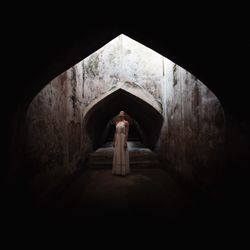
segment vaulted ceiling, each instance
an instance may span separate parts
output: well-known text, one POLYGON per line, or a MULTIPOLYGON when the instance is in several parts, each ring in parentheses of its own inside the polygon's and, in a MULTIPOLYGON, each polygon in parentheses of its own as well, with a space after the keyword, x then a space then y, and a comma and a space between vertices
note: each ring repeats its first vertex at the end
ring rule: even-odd
POLYGON ((241 118, 245 116, 248 111, 247 104, 246 79, 244 82, 244 63, 240 60, 246 50, 246 42, 244 42, 245 31, 242 32, 241 27, 229 19, 221 19, 220 16, 208 15, 208 19, 204 20, 201 13, 195 18, 184 18, 178 22, 178 16, 174 19, 164 16, 160 19, 152 17, 141 19, 139 15, 137 20, 122 16, 123 22, 119 22, 118 16, 109 17, 109 22, 102 16, 97 15, 86 17, 83 12, 82 16, 77 16, 77 13, 61 13, 55 12, 48 17, 44 15, 38 15, 34 12, 31 19, 25 20, 20 19, 14 22, 10 29, 11 34, 8 38, 7 57, 12 61, 9 65, 11 73, 9 86, 13 96, 13 102, 9 105, 13 110, 22 103, 27 103, 53 78, 86 57, 117 36, 122 33, 163 55, 184 68, 197 77, 215 93, 221 102, 226 112, 241 118))

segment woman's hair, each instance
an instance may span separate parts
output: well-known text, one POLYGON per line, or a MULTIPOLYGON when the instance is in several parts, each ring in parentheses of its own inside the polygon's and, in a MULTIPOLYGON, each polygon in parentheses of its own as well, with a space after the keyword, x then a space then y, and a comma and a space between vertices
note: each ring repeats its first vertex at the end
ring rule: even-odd
POLYGON ((120 111, 118 115, 121 116, 125 116, 125 112, 124 111, 120 111))

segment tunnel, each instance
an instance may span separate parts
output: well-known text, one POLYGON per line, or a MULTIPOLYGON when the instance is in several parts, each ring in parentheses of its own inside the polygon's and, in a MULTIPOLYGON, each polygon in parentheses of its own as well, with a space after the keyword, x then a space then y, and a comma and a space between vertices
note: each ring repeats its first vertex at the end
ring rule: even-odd
POLYGON ((118 114, 120 110, 124 110, 128 116, 128 120, 130 120, 130 129, 129 136, 128 140, 132 140, 136 137, 148 147, 154 151, 160 133, 163 121, 162 115, 153 107, 138 97, 122 89, 119 89, 104 98, 92 107, 88 112, 84 118, 83 125, 83 130, 85 126, 88 134, 93 144, 93 148, 96 149, 101 146, 108 140, 113 140, 114 122, 113 124, 114 117, 118 114))
POLYGON ((176 203, 174 196, 178 195, 177 208, 185 207, 184 219, 188 217, 188 203, 182 203, 182 194, 179 196, 175 182, 196 186, 204 190, 210 190, 216 180, 218 171, 223 160, 224 126, 225 122, 223 109, 217 97, 198 79, 181 67, 159 54, 124 35, 120 35, 106 45, 54 78, 35 95, 30 103, 25 115, 23 156, 27 175, 27 190, 31 191, 31 203, 38 208, 55 208, 54 212, 59 207, 64 215, 72 218, 70 212, 77 210, 76 215, 84 220, 89 215, 99 214, 103 218, 111 213, 123 213, 125 209, 128 216, 146 215, 146 216, 159 213, 169 219, 173 212, 171 205, 176 203), (137 147, 128 148, 132 174, 125 179, 115 179, 111 174, 113 150, 111 143, 114 137, 115 123, 118 114, 121 110, 125 111, 125 119, 130 122, 128 141, 137 147), (172 196, 171 189, 176 193, 172 196))
MULTIPOLYGON (((248 91, 243 91, 247 84, 245 70, 246 64, 233 62, 242 62, 241 55, 245 55, 245 36, 243 19, 222 18, 220 10, 213 20, 209 16, 207 24, 203 17, 204 11, 195 10, 192 14, 186 10, 187 16, 185 23, 187 28, 180 30, 175 21, 182 23, 176 16, 166 22, 166 15, 158 15, 164 18, 161 22, 153 18, 139 19, 137 14, 129 25, 129 18, 125 18, 126 28, 115 25, 108 26, 103 17, 93 29, 85 17, 85 26, 81 14, 78 22, 73 20, 78 17, 75 12, 71 12, 73 18, 62 18, 62 12, 53 11, 53 18, 39 18, 43 22, 34 31, 33 21, 31 26, 21 17, 11 28, 12 41, 6 54, 9 62, 10 79, 8 84, 2 84, 9 98, 2 107, 9 112, 7 119, 3 119, 7 129, 2 131, 8 138, 6 155, 10 163, 1 167, 8 173, 4 184, 2 206, 6 211, 2 212, 5 231, 9 236, 18 235, 22 232, 27 236, 27 231, 22 227, 29 225, 28 220, 35 222, 30 228, 36 235, 40 228, 42 237, 51 229, 53 236, 57 231, 50 224, 56 216, 66 234, 77 227, 64 227, 67 215, 75 214, 76 222, 87 211, 86 206, 91 194, 85 199, 80 195, 82 190, 93 194, 92 199, 98 191, 100 200, 108 201, 116 198, 125 209, 127 204, 122 198, 127 190, 129 207, 134 213, 134 220, 128 221, 129 229, 141 220, 144 211, 145 231, 149 234, 157 229, 166 236, 167 228, 181 240, 181 234, 192 233, 191 239, 195 240, 197 235, 191 229, 195 228, 204 236, 208 236, 210 241, 218 230, 217 236, 221 239, 221 232, 226 232, 235 239, 236 231, 244 237, 249 211, 247 201, 249 181, 249 140, 248 91), (214 98, 205 98, 199 84, 193 93, 191 84, 198 81, 182 76, 186 83, 180 83, 178 65, 173 82, 171 78, 173 72, 162 71, 160 76, 168 76, 163 82, 163 99, 167 104, 163 110, 163 133, 159 135, 162 155, 167 166, 156 177, 157 170, 135 172, 125 180, 109 178, 108 171, 93 171, 92 175, 87 171, 81 176, 76 171, 84 166, 78 157, 85 153, 86 139, 81 133, 83 118, 80 112, 88 89, 95 94, 95 80, 85 85, 86 81, 74 83, 74 77, 59 77, 60 74, 71 67, 76 68, 76 79, 81 75, 87 80, 90 76, 79 67, 72 66, 92 53, 118 35, 121 31, 150 47, 182 66, 197 77, 217 95, 223 106, 218 110, 220 103, 214 98), (208 171, 217 165, 217 160, 223 155, 220 149, 224 147, 222 143, 223 109, 225 109, 227 121, 227 160, 224 166, 224 181, 221 185, 225 197, 216 199, 215 206, 211 208, 210 198, 205 202, 207 193, 202 193, 198 201, 192 198, 198 194, 192 191, 189 200, 183 187, 174 185, 172 180, 179 180, 186 176, 186 170, 192 169, 191 173, 209 177, 208 171), (46 210, 52 213, 46 228, 41 227, 39 221, 48 218, 44 211, 35 212, 31 195, 42 202, 50 201, 50 207, 46 210), (67 209, 64 203, 51 208, 68 189, 68 204, 72 204, 71 209, 67 209), (149 226, 149 216, 155 217, 160 224, 149 226), (31 160, 32 169, 27 168, 27 164, 22 164, 24 156, 31 160), (104 185, 113 182, 113 193, 104 185), (177 179, 168 177, 172 169, 177 179), (15 60, 21 59, 22 63, 15 67, 15 60), (187 226, 186 230, 179 226, 181 221, 187 226), (141 28, 133 22, 140 19, 141 24, 141 28), (163 222, 162 217, 156 215, 167 215, 167 220, 163 222), (73 183, 75 192, 68 188, 73 183), (53 20, 60 20, 57 24, 52 24, 53 20), (28 114, 24 112, 30 103, 28 114), (159 197, 164 197, 165 203, 160 201, 159 197), (71 179, 74 174, 80 178, 71 179), (173 218, 179 218, 173 224, 173 218), (193 222, 200 221, 199 226, 193 222), (201 24, 207 28, 201 29, 201 24), (20 29, 23 35, 19 37, 20 29), (193 19, 193 23, 186 23, 193 19), (181 188, 181 195, 177 194, 181 188), (175 202, 174 195, 179 202, 175 202), (145 25, 144 20, 150 25, 145 25), (172 226, 177 226, 175 231, 172 226), (199 12, 202 16, 199 20, 199 12)), ((111 140, 113 134, 112 123, 114 117, 110 113, 103 121, 99 130, 100 141, 98 142, 90 127, 91 141, 96 149, 107 141, 111 140)), ((131 114, 130 110, 120 107, 127 112, 131 121, 138 122, 137 129, 131 125, 131 139, 136 138, 153 147, 155 143, 148 135, 139 118, 131 114)), ((106 226, 110 224, 111 217, 108 212, 107 220, 102 229, 98 226, 92 229, 86 226, 86 217, 78 224, 86 229, 97 239, 97 234, 110 233, 106 226)), ((107 79, 97 74, 95 79, 105 91, 106 82, 114 82, 117 76, 113 74, 107 79)), ((116 216, 118 229, 125 225, 121 222, 124 216, 116 216)), ((191 184, 197 183, 202 185, 202 178, 191 179, 191 184)), ((93 63, 91 73, 98 71, 98 64, 93 63)), ((153 86, 144 81, 146 88, 154 92, 153 86)), ((134 53, 125 48, 123 52, 132 57, 134 53)), ((135 226, 135 238, 141 231, 135 226)), ((94 215, 98 215, 98 209, 92 209, 94 215)), ((35 12, 29 11, 32 21, 35 12)), ((136 68, 136 64, 127 63, 132 68, 136 68)), ((138 76, 138 72, 132 72, 131 76, 138 76)), ((213 191, 213 181, 208 190, 213 191)), ((124 235, 132 235, 130 229, 124 235)), ((112 58, 103 65, 112 63, 112 58)), ((67 17, 71 13, 66 10, 67 17)), ((118 64, 122 72, 122 64, 118 64)), ((164 239, 165 246, 169 243, 164 239)), ((89 225, 94 225, 92 220, 89 225)))

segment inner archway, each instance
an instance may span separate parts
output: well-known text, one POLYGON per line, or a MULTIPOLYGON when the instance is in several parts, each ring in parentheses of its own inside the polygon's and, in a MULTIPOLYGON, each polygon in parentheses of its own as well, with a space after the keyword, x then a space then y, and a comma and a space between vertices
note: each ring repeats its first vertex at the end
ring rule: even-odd
POLYGON ((163 118, 161 114, 154 108, 150 105, 138 97, 128 92, 123 89, 119 89, 104 98, 94 105, 88 112, 84 118, 83 125, 83 129, 86 129, 88 135, 92 143, 93 149, 96 149, 102 145, 107 139, 103 134, 108 123, 109 136, 111 134, 112 128, 110 121, 118 114, 120 110, 123 110, 135 121, 132 128, 135 134, 139 136, 143 143, 152 150, 154 150, 160 133, 163 122, 163 118))

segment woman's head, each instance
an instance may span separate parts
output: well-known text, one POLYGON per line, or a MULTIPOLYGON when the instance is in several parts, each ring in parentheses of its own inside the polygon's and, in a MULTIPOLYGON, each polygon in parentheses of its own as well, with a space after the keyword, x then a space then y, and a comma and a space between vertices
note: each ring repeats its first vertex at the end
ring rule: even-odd
POLYGON ((124 111, 120 111, 118 116, 120 120, 121 119, 124 119, 125 117, 125 112, 124 111))

